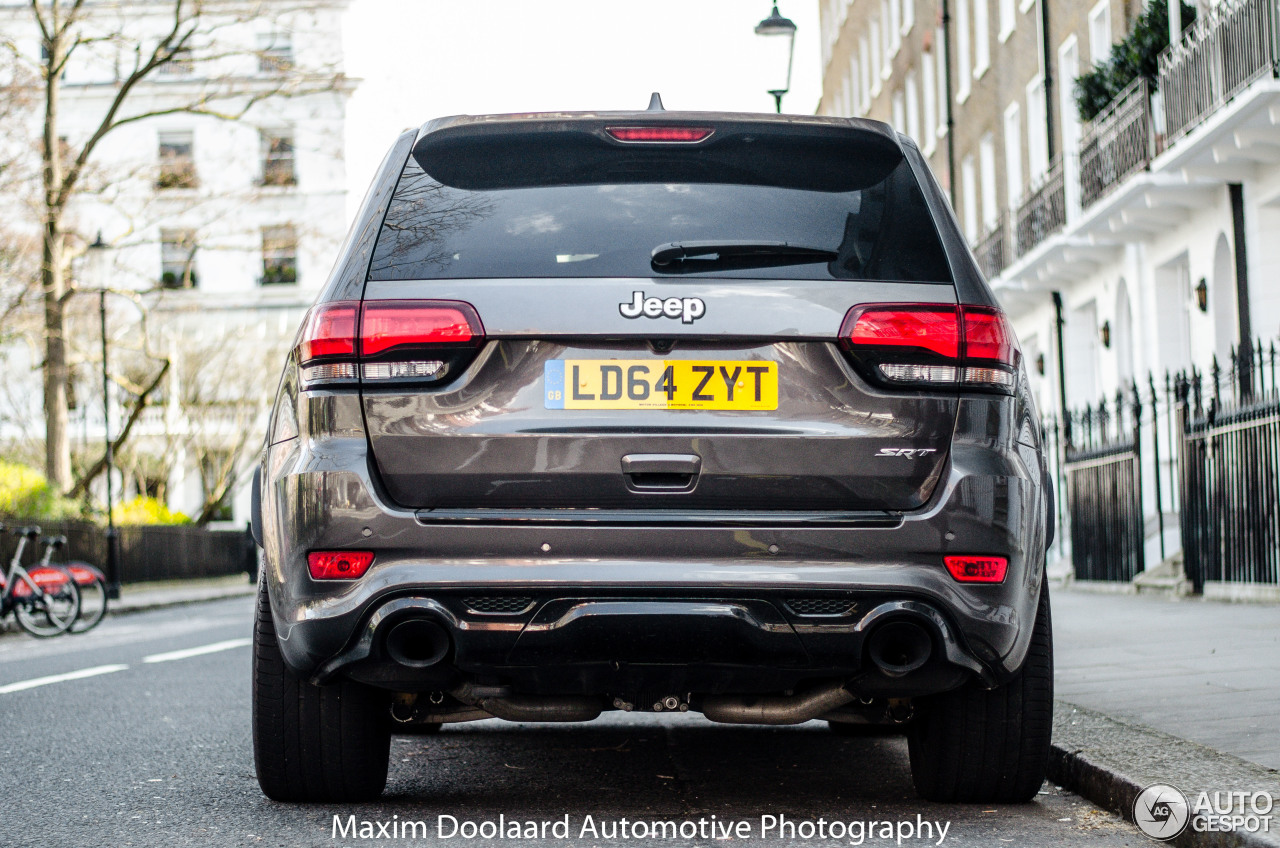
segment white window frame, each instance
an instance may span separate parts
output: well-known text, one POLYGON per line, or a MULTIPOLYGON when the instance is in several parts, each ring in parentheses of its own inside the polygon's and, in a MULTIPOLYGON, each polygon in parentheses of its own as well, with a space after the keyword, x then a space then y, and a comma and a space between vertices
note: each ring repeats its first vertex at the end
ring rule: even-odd
POLYGON ((1037 75, 1027 85, 1025 90, 1027 107, 1026 124, 1026 148, 1028 152, 1028 162, 1027 185, 1035 185, 1047 175, 1050 166, 1048 154, 1048 133, 1044 81, 1042 76, 1037 75))
POLYGON ((859 38, 859 57, 862 92, 862 113, 866 114, 870 109, 873 92, 871 57, 868 36, 864 35, 859 38))
POLYGON ((871 47, 871 59, 873 82, 871 93, 873 97, 878 96, 881 91, 883 76, 882 72, 883 60, 883 43, 880 26, 880 21, 878 17, 872 16, 869 26, 871 47))
POLYGON ((921 78, 923 85, 922 107, 924 115, 923 134, 921 140, 923 152, 927 156, 932 154, 936 146, 938 124, 937 119, 937 87, 935 51, 941 49, 935 45, 934 51, 924 52, 921 57, 921 78))
POLYGON ((970 245, 975 244, 979 236, 977 201, 977 177, 974 157, 970 154, 962 159, 961 170, 961 204, 963 212, 963 229, 966 240, 970 245))
POLYGON ((913 69, 906 74, 904 85, 904 98, 906 114, 905 129, 906 134, 918 143, 921 137, 920 129, 919 88, 917 78, 917 72, 913 69))
POLYGON ((1009 104, 1004 113, 1004 140, 1006 159, 1006 195, 1008 208, 1015 209, 1025 190, 1022 165, 1022 138, 1021 107, 1019 102, 1015 100, 1009 104))
POLYGON ((901 31, 904 36, 910 32, 914 25, 916 17, 915 12, 915 0, 902 0, 903 4, 903 14, 902 27, 901 31))
POLYGON ((998 37, 1000 43, 1006 42, 1016 28, 1017 14, 1017 0, 999 0, 999 20, 1000 26, 998 37))
POLYGON ((969 0, 956 0, 956 40, 958 67, 957 72, 958 85, 955 97, 958 103, 964 103, 970 95, 973 72, 971 60, 971 43, 969 17, 969 0))
POLYGON ((998 221, 1000 208, 997 195, 995 142, 993 134, 987 133, 979 142, 979 173, 982 229, 983 236, 992 231, 998 221))
POLYGON ((949 95, 947 84, 948 58, 944 49, 945 39, 943 28, 939 26, 936 30, 934 43, 936 52, 937 94, 938 111, 936 129, 936 135, 940 138, 945 136, 949 129, 948 125, 949 95))
POLYGON ((1090 11, 1088 15, 1088 25, 1090 52, 1089 62, 1091 66, 1095 66, 1110 58, 1113 36, 1112 32, 1109 0, 1100 0, 1090 11))
POLYGON ((990 34, 990 0, 973 0, 974 4, 973 12, 974 40, 974 79, 981 78, 990 67, 991 57, 990 34))
POLYGON ((892 96, 892 125, 895 130, 901 133, 905 133, 905 104, 904 95, 901 90, 896 90, 892 96))
POLYGON ((902 44, 903 0, 888 0, 889 10, 889 20, 890 52, 892 56, 896 56, 902 44))

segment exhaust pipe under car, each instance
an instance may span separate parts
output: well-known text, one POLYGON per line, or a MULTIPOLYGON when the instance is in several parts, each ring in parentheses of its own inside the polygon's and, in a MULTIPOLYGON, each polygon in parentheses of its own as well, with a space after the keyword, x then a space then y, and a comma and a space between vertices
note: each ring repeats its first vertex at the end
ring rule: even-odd
POLYGON ((868 640, 868 656, 877 669, 892 677, 901 677, 922 667, 930 658, 933 648, 932 639, 928 631, 921 625, 909 620, 898 620, 885 623, 874 630, 868 640))
POLYGON ((399 665, 412 668, 425 668, 436 665, 448 654, 450 646, 450 637, 443 627, 433 621, 420 618, 411 618, 395 623, 387 633, 384 643, 386 654, 399 665))

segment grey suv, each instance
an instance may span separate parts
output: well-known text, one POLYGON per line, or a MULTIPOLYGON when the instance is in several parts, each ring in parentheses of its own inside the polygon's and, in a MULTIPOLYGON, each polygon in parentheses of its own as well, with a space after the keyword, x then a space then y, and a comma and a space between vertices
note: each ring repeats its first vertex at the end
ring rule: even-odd
POLYGON ((1037 421, 1016 341, 915 144, 883 124, 856 119, 649 111, 450 117, 403 134, 390 149, 285 366, 255 487, 255 532, 266 553, 256 615, 253 701, 255 758, 262 791, 280 801, 348 801, 376 797, 385 786, 390 735, 495 717, 517 722, 590 721, 605 711, 698 712, 714 722, 779 725, 824 719, 836 733, 868 725, 903 725, 918 794, 931 800, 1026 801, 1042 784, 1050 738, 1053 660, 1044 563, 1053 514, 1037 421))

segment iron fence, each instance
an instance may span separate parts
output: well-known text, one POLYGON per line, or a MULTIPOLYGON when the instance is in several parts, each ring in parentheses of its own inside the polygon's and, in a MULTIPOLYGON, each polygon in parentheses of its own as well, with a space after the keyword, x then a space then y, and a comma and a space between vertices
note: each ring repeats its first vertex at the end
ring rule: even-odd
POLYGON ((1147 168, 1156 151, 1156 141, 1153 129, 1149 84, 1146 78, 1140 76, 1122 91, 1105 110, 1095 117, 1082 134, 1080 149, 1080 177, 1082 206, 1087 208, 1115 188, 1130 175, 1147 168))
POLYGON ((1066 215, 1065 186, 1062 163, 1057 160, 1040 183, 1023 198, 1016 212, 1016 251, 1018 256, 1024 255, 1042 241, 1064 226, 1066 215))
POLYGON ((975 246, 973 252, 984 275, 989 279, 997 277, 1008 265, 1010 261, 1009 251, 1008 224, 1006 215, 1001 215, 994 226, 975 246))
POLYGON ((1186 575, 1198 592, 1208 581, 1280 584, 1280 393, 1277 389, 1275 346, 1258 344, 1231 351, 1225 370, 1215 360, 1207 375, 1196 370, 1179 378, 1178 389, 1183 411, 1181 485, 1183 506, 1182 535, 1186 575))
MULTIPOLYGON (((145 525, 117 527, 119 550, 119 580, 125 583, 224 576, 242 573, 256 574, 257 560, 256 546, 245 530, 216 530, 193 525, 157 526, 145 525)), ((88 521, 72 520, 45 521, 5 517, 4 522, 7 526, 39 525, 46 536, 61 535, 68 537, 68 557, 105 567, 107 542, 104 528, 88 521)), ((29 547, 27 553, 33 563, 43 550, 29 547)), ((7 559, 12 550, 6 546, 3 556, 7 559)))
POLYGON ((1219 5, 1202 8, 1189 33, 1177 44, 1171 45, 1158 59, 1158 86, 1163 98, 1166 144, 1184 135, 1260 76, 1276 75, 1278 52, 1277 22, 1280 18, 1279 0, 1227 0, 1219 5))

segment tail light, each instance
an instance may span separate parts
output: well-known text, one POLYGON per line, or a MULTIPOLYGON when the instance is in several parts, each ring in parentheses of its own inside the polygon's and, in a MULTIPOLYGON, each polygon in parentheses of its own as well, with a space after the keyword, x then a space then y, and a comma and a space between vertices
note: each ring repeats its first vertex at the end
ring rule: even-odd
POLYGON ((481 322, 473 307, 461 301, 339 301, 317 305, 306 317, 296 348, 304 385, 352 383, 439 382, 454 375, 471 360, 484 337, 481 322))
POLYGON ((880 381, 897 385, 934 386, 957 386, 1009 390, 1015 384, 1020 355, 1015 336, 1003 312, 991 307, 943 304, 878 304, 855 307, 846 316, 840 334, 843 346, 864 370, 880 381))
POLYGON ((311 577, 318 580, 339 579, 356 579, 364 575, 373 561, 374 553, 366 551, 317 551, 308 554, 308 566, 311 577))
POLYGON ((604 128, 607 134, 618 141, 629 143, 698 143, 711 136, 714 128, 706 127, 663 126, 632 126, 616 127, 612 126, 604 128))
POLYGON ((953 578, 960 582, 969 583, 1000 583, 1004 581, 1007 571, 1007 558, 1000 556, 946 556, 943 561, 953 578))

